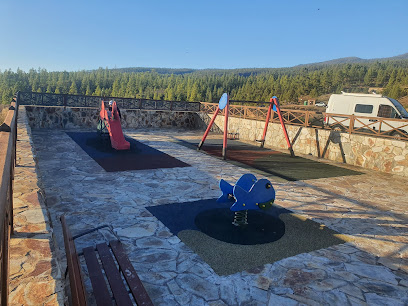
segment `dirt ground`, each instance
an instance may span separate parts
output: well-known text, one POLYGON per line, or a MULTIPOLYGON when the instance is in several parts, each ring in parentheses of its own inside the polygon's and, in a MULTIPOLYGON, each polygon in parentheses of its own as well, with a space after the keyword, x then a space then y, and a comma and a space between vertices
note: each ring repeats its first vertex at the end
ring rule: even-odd
POLYGON ((7 114, 9 105, 0 104, 0 123, 3 123, 5 118, 7 114))
POLYGON ((408 95, 406 96, 405 96, 401 98, 397 99, 404 107, 406 110, 408 107, 408 95))

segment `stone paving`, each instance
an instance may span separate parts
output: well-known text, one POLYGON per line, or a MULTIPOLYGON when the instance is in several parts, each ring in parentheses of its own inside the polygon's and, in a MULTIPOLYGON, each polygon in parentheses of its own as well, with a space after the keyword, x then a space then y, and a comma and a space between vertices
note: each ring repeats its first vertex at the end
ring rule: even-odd
MULTIPOLYGON (((276 204, 314 220, 353 238, 351 242, 308 253, 304 253, 257 268, 226 276, 219 276, 197 255, 168 230, 165 226, 147 211, 145 207, 163 204, 214 198, 219 195, 218 180, 222 178, 232 182, 248 171, 211 156, 183 147, 173 142, 175 135, 193 136, 194 132, 175 130, 127 130, 126 134, 140 141, 190 164, 192 167, 107 173, 95 162, 61 130, 33 130, 33 139, 41 184, 50 220, 43 220, 47 231, 41 234, 51 246, 50 233, 54 236, 56 247, 54 251, 52 246, 44 256, 64 267, 64 251, 62 233, 59 217, 64 212, 73 234, 104 224, 110 225, 112 230, 102 230, 77 240, 77 249, 116 237, 124 243, 129 257, 138 273, 155 305, 349 305, 408 305, 408 241, 407 220, 408 200, 406 196, 408 179, 365 170, 363 175, 293 182, 283 182, 267 176, 273 183, 277 193, 276 204)), ((61 278, 61 273, 48 274, 57 284, 61 278)), ((47 214, 44 209, 37 217, 46 219, 47 214)), ((56 303, 61 303, 61 299, 56 300, 55 289, 51 295, 56 303)), ((86 280, 88 290, 91 284, 86 280)), ((27 193, 38 187, 33 186, 27 193)))

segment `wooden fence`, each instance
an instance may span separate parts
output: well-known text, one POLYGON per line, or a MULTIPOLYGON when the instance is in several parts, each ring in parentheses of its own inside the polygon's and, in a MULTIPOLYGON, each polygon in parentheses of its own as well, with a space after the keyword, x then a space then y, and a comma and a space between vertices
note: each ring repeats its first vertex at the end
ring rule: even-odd
POLYGON ((16 149, 17 127, 18 104, 17 99, 13 99, 5 120, 0 126, 0 179, 1 177, 0 186, 0 305, 7 305, 8 301, 9 267, 9 246, 10 236, 13 230, 13 188, 14 170, 16 162, 16 149))
MULTIPOLYGON (((334 114, 328 114, 324 112, 286 109, 281 109, 283 119, 285 124, 316 128, 337 130, 341 132, 346 132, 352 134, 359 134, 404 140, 408 140, 408 120, 386 118, 374 117, 367 117, 350 115, 334 114)), ((229 107, 229 116, 237 118, 265 121, 268 107, 263 107, 231 104, 229 107)), ((217 110, 218 103, 211 103, 201 102, 200 110, 205 113, 212 114, 217 110)), ((271 114, 270 122, 279 123, 277 112, 271 114)), ((220 111, 224 114, 225 110, 220 111)))

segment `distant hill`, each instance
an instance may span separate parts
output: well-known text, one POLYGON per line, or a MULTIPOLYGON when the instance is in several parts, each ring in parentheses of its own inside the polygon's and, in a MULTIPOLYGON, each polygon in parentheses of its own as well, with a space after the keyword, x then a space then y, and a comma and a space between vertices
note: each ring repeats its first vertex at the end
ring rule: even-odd
POLYGON ((396 56, 385 58, 364 59, 357 57, 348 57, 330 60, 328 61, 305 64, 297 65, 292 67, 280 68, 248 68, 226 69, 201 69, 179 68, 180 69, 172 68, 164 68, 142 67, 136 67, 120 68, 108 69, 111 71, 130 73, 151 72, 155 72, 159 74, 167 74, 182 75, 196 73, 203 75, 207 74, 216 75, 222 75, 226 73, 230 73, 240 75, 245 77, 253 74, 281 72, 291 74, 294 70, 307 68, 314 70, 333 65, 352 64, 377 62, 382 62, 400 60, 408 60, 408 53, 396 56))
POLYGON ((318 66, 326 66, 344 64, 368 63, 373 62, 383 62, 397 60, 404 60, 408 59, 408 53, 392 57, 384 58, 364 59, 357 57, 348 57, 330 60, 329 61, 319 62, 307 64, 303 64, 295 66, 293 68, 297 67, 318 66))
POLYGON ((345 64, 364 63, 369 61, 369 60, 358 58, 360 57, 347 57, 343 58, 335 59, 331 60, 322 62, 311 63, 307 64, 301 64, 293 67, 298 67, 317 66, 325 66, 334 65, 345 64))
POLYGON ((152 72, 156 72, 160 74, 176 74, 174 75, 190 73, 196 71, 196 69, 182 68, 177 69, 175 68, 162 68, 142 67, 130 67, 128 68, 116 68, 110 69, 108 70, 114 71, 128 73, 152 72))

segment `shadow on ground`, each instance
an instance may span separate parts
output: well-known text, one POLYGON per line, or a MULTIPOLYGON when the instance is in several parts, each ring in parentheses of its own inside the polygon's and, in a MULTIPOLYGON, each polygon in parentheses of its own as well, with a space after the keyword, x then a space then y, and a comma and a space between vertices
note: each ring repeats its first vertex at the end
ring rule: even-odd
MULTIPOLYGON (((259 147, 235 140, 228 141, 227 156, 227 161, 248 169, 254 168, 288 181, 306 180, 341 176, 358 175, 363 173, 356 171, 324 163, 319 162, 301 157, 292 157, 288 154, 259 147)), ((201 150, 206 153, 218 157, 222 157, 222 139, 207 139, 201 150)), ((191 149, 196 149, 201 139, 177 139, 176 142, 191 149)))

